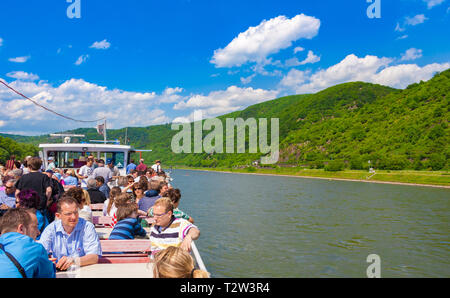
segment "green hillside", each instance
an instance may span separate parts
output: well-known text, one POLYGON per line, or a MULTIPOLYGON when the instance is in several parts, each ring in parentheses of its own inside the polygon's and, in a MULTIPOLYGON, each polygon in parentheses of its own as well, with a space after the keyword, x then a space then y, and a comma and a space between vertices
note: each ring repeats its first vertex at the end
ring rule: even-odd
MULTIPOLYGON (((370 166, 378 169, 393 170, 409 169, 420 170, 424 169, 437 170, 448 169, 448 162, 450 154, 448 121, 450 104, 450 69, 434 76, 430 81, 410 85, 403 91, 384 86, 361 82, 354 82, 337 85, 314 94, 288 96, 254 105, 242 110, 218 117, 225 127, 225 118, 279 118, 280 128, 280 154, 279 165, 293 165, 330 170, 351 169, 366 169, 370 166)), ((132 127, 128 128, 128 137, 135 148, 154 150, 142 154, 149 163, 156 159, 162 159, 165 165, 181 165, 195 167, 230 167, 247 165, 261 157, 261 154, 230 154, 224 153, 174 154, 171 149, 171 139, 179 131, 172 131, 170 124, 138 128, 132 127)), ((56 142, 61 140, 50 140, 48 136, 30 137, 3 135, 21 142, 36 144, 43 142, 56 142)), ((87 139, 73 141, 83 141, 100 138, 95 129, 77 129, 70 132, 85 134, 87 139)), ((125 135, 125 128, 116 130, 108 130, 108 139, 119 139, 123 143, 125 135)), ((203 137, 210 132, 205 131, 203 137)))

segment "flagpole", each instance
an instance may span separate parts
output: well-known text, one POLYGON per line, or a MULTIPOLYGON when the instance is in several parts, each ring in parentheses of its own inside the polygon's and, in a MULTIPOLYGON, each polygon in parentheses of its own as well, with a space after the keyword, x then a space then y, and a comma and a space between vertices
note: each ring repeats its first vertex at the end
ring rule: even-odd
POLYGON ((106 133, 107 135, 106 130, 106 119, 105 117, 104 124, 104 141, 105 145, 107 142, 107 136, 106 133))

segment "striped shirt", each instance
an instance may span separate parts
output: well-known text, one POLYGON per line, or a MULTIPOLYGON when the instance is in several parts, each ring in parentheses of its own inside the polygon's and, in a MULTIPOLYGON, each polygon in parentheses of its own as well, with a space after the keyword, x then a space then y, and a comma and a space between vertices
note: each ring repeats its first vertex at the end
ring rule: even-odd
POLYGON ((189 222, 189 221, 179 218, 172 217, 172 219, 167 228, 163 228, 160 226, 153 225, 151 229, 151 233, 150 238, 152 255, 156 254, 159 251, 171 246, 179 247, 191 228, 199 229, 194 225, 189 222))
POLYGON ((109 237, 110 240, 122 240, 133 239, 137 235, 141 236, 145 236, 146 232, 141 226, 136 218, 126 218, 124 219, 119 221, 114 227, 109 237))

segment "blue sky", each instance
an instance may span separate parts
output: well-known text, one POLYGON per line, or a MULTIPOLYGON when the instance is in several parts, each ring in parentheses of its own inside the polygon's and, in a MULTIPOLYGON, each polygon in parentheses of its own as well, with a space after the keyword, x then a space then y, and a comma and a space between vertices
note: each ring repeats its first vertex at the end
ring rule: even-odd
MULTIPOLYGON (((192 119, 193 111, 200 110, 206 118, 242 109, 252 104, 286 95, 315 92, 339 83, 359 80, 402 88, 413 82, 429 79, 435 72, 450 68, 450 2, 446 0, 380 0, 381 18, 369 18, 366 11, 370 4, 366 0, 334 1, 241 0, 237 1, 199 0, 93 1, 81 0, 81 19, 67 17, 67 8, 72 4, 62 0, 3 0, 0 15, 0 79, 42 104, 68 116, 85 120, 107 117, 109 127, 144 126, 192 119)), ((21 98, 0 85, 0 100, 3 108, 0 112, 0 132, 32 135, 94 125, 72 122, 59 118, 21 98)))

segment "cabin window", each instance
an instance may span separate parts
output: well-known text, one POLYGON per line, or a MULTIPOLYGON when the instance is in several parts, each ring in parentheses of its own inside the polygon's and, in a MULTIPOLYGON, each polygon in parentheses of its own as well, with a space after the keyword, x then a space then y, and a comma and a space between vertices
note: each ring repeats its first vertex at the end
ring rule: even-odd
POLYGON ((91 155, 96 159, 102 159, 106 162, 109 158, 113 160, 115 166, 120 169, 124 167, 124 152, 91 152, 87 151, 85 152, 63 151, 50 151, 47 153, 47 157, 53 157, 55 164, 57 168, 80 168, 87 163, 87 157, 91 155))

